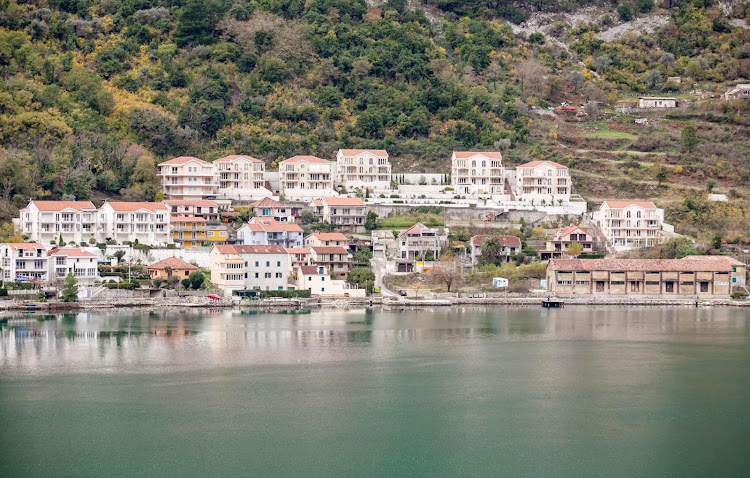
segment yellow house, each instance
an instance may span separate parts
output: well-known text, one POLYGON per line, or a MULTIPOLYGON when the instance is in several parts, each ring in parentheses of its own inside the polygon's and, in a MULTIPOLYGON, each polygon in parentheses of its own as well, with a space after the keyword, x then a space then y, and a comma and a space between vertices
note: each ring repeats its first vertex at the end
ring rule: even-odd
POLYGON ((207 222, 205 218, 193 216, 172 216, 170 220, 172 227, 172 237, 174 242, 182 243, 184 247, 199 247, 205 244, 207 240, 207 222))
POLYGON ((207 225, 207 238, 208 242, 212 245, 217 244, 226 244, 229 238, 228 231, 228 227, 224 225, 207 225))
POLYGON ((160 279, 166 280, 170 277, 175 276, 181 280, 188 277, 192 271, 198 270, 198 267, 175 257, 170 257, 148 266, 147 269, 151 280, 159 278, 160 279))

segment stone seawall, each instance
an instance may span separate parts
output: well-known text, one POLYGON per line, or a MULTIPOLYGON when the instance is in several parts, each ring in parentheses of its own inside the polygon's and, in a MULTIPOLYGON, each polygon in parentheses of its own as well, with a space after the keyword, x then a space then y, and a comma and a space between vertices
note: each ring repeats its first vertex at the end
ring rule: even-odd
MULTIPOLYGON (((543 297, 479 298, 404 299, 374 297, 370 298, 322 299, 315 298, 305 299, 269 299, 256 301, 233 299, 212 300, 205 297, 187 297, 155 298, 113 298, 105 300, 91 300, 69 303, 55 301, 49 302, 0 301, 0 310, 11 311, 26 311, 31 312, 135 308, 153 310, 160 310, 194 308, 285 309, 340 308, 398 308, 468 306, 541 307, 543 297)), ((750 300, 734 300, 727 298, 703 299, 682 299, 664 298, 630 299, 591 296, 584 298, 565 298, 553 297, 552 299, 563 302, 563 306, 652 307, 704 307, 717 306, 750 307, 750 300)))

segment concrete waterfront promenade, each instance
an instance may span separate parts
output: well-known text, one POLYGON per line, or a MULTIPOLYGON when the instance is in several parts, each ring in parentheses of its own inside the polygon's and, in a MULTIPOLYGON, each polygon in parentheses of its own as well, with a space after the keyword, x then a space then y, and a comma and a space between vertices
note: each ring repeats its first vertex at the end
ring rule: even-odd
MULTIPOLYGON (((0 311, 40 311, 61 312, 67 310, 91 310, 125 308, 153 309, 158 310, 170 309, 223 308, 258 309, 353 308, 367 307, 402 308, 468 306, 540 307, 546 296, 508 297, 457 297, 432 299, 379 297, 353 298, 266 299, 253 301, 236 298, 216 300, 198 296, 167 298, 124 298, 101 300, 90 300, 70 303, 54 301, 44 302, 4 301, 0 303, 0 311)), ((563 302, 565 306, 620 306, 675 307, 704 307, 717 306, 750 307, 750 300, 735 300, 727 298, 630 298, 600 297, 596 296, 571 298, 560 296, 551 298, 563 302)))

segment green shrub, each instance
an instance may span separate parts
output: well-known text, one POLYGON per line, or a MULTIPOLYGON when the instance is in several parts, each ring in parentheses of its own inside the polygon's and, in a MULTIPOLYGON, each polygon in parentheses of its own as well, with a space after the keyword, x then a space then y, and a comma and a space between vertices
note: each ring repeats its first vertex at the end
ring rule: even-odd
POLYGON ((744 299, 748 297, 748 293, 744 291, 736 291, 731 294, 731 298, 736 299, 744 299))

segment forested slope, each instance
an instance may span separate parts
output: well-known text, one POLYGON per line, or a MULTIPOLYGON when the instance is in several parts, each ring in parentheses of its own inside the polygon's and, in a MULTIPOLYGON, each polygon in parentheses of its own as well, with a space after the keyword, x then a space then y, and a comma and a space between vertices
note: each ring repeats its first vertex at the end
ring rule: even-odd
POLYGON ((194 155, 210 160, 231 153, 252 154, 270 165, 293 154, 314 154, 330 159, 339 147, 385 148, 392 154, 397 172, 446 170, 453 149, 500 149, 510 165, 534 158, 546 158, 569 164, 583 194, 596 200, 612 195, 662 197, 671 202, 677 222, 683 219, 683 195, 703 192, 709 179, 717 190, 734 190, 732 208, 742 208, 738 220, 746 219, 750 113, 746 104, 710 104, 675 118, 655 118, 649 131, 632 131, 632 120, 607 110, 616 100, 646 94, 687 94, 689 86, 667 81, 668 77, 687 77, 714 94, 750 76, 750 8, 746 2, 722 3, 670 0, 656 5, 650 0, 627 2, 528 2, 427 0, 420 2, 391 1, 370 6, 362 0, 192 0, 180 1, 56 0, 23 3, 0 1, 0 136, 0 217, 8 220, 30 197, 158 199, 154 165, 175 155, 194 155), (536 113, 561 102, 598 102, 588 121, 579 123, 536 113), (653 32, 603 40, 602 31, 648 16, 663 20, 653 32), (538 17, 546 21, 545 28, 533 31, 515 24, 538 17), (695 143, 686 148, 682 132, 687 125, 695 128, 695 143))

